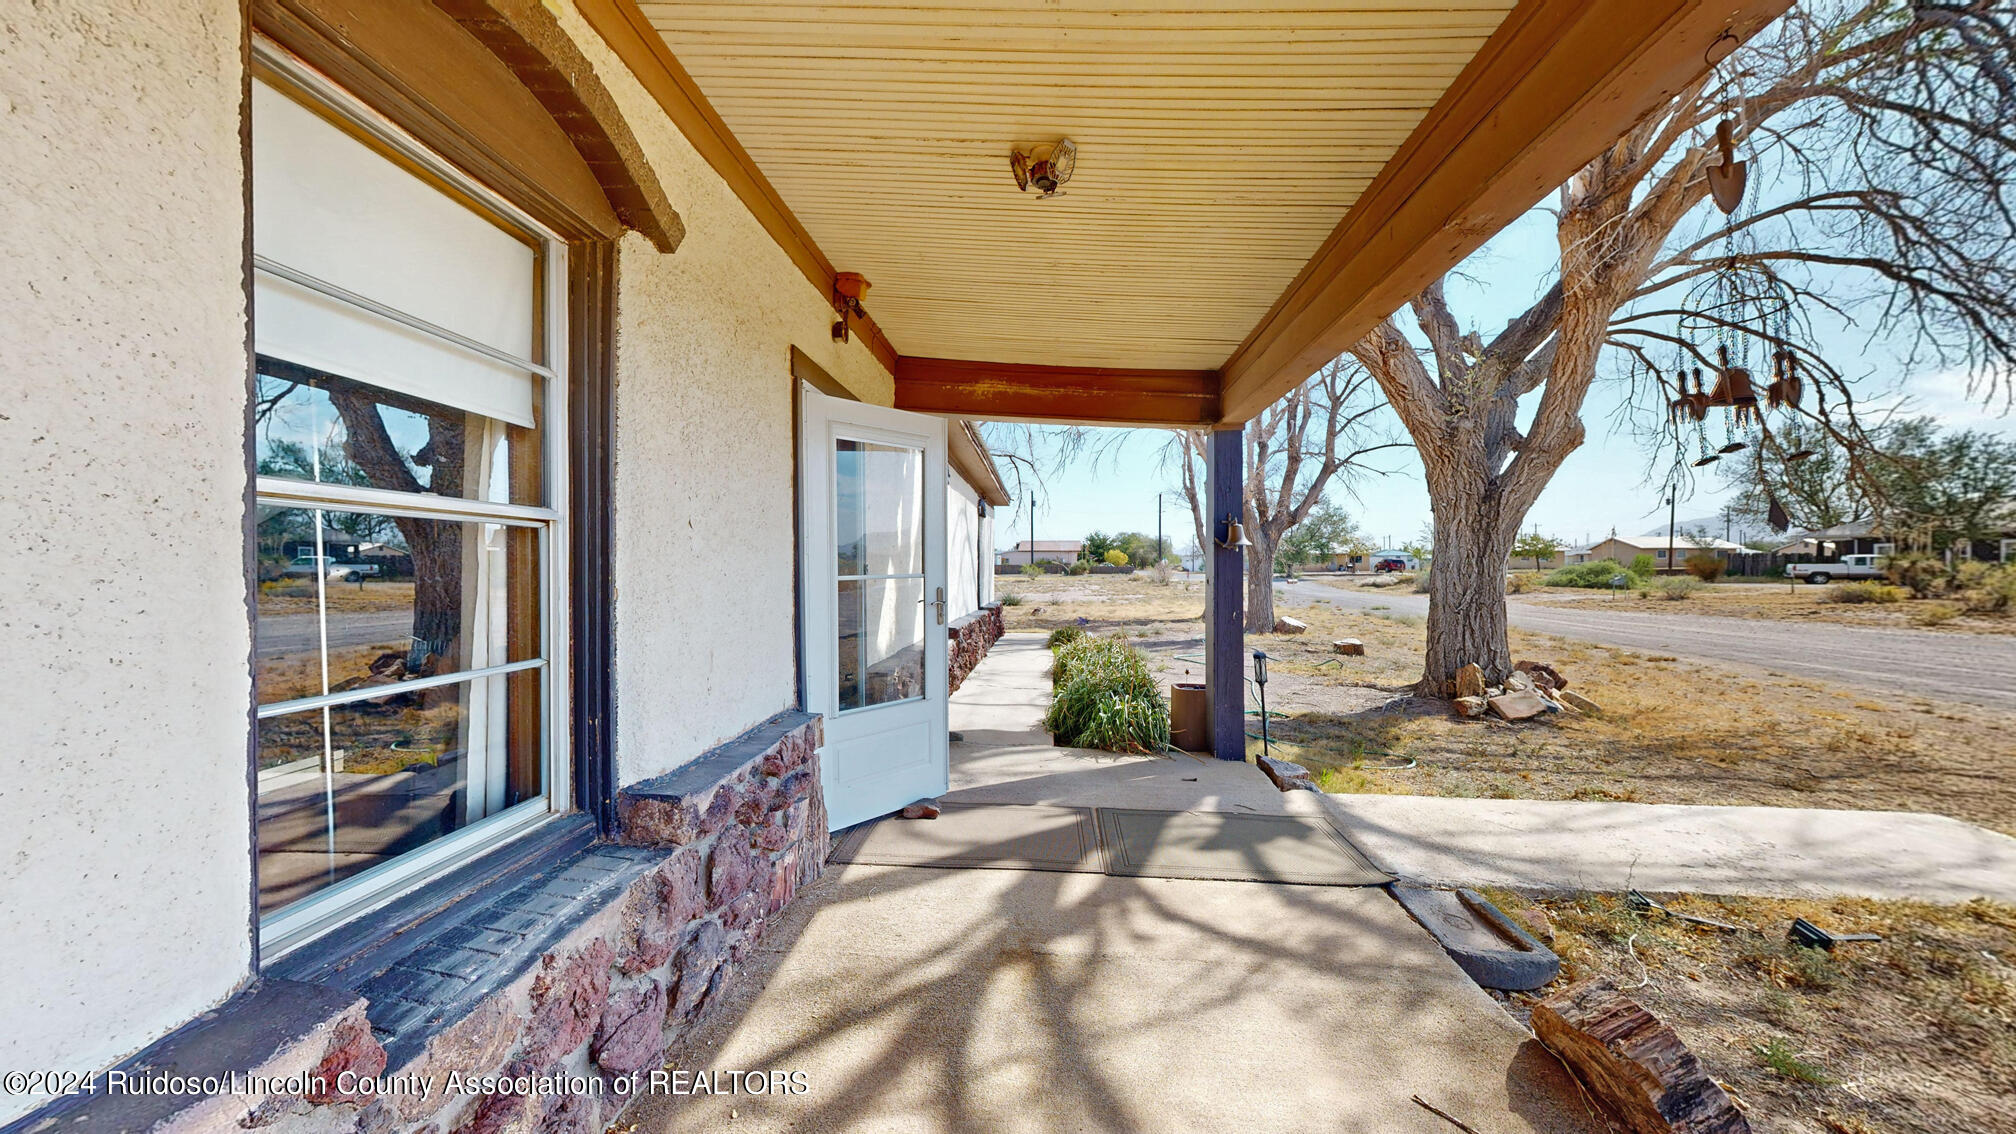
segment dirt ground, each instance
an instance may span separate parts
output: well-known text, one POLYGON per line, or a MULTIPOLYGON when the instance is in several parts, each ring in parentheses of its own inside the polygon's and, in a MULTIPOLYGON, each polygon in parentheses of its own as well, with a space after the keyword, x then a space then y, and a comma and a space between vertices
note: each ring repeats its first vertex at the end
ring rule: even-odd
POLYGON ((1911 600, 1886 604, 1843 604, 1829 601, 1830 586, 1738 583, 1707 584, 1684 600, 1674 601, 1654 595, 1645 598, 1632 591, 1614 600, 1609 593, 1586 589, 1536 587, 1513 600, 1537 604, 1562 604, 1593 612, 1616 610, 1637 613, 1704 615, 1790 621, 1813 621, 1892 629, 1924 629, 1948 633, 2016 634, 2016 618, 1965 614, 1957 603, 1939 599, 1911 600))
MULTIPOLYGON (((1444 703, 1410 696, 1422 659, 1424 632, 1419 616, 1343 610, 1320 601, 1292 612, 1311 626, 1307 635, 1248 635, 1248 646, 1270 654, 1269 725, 1276 754, 1310 767, 1326 790, 1341 792, 1925 811, 1949 815, 2016 836, 2016 715, 1958 703, 1839 689, 1797 679, 1752 675, 1650 654, 1513 631, 1514 656, 1548 662, 1605 709, 1601 716, 1559 716, 1520 724, 1456 719, 1444 703), (1364 641, 1366 657, 1339 657, 1330 642, 1347 636, 1364 641)), ((1202 582, 1180 580, 1162 587, 1136 576, 1052 576, 1036 580, 1004 576, 1000 589, 1024 600, 1004 609, 1010 630, 1082 625, 1092 632, 1123 634, 1152 655, 1163 680, 1202 680, 1202 582)))
POLYGON ((1597 894, 1533 899, 1494 889, 1486 895, 1547 939, 1563 960, 1563 975, 1553 986, 1508 998, 1515 1015, 1570 981, 1605 976, 1675 1028, 1712 1077, 1727 1088, 1758 1132, 1974 1132, 2016 1131, 2016 907, 1983 901, 1951 907, 1902 902, 1671 898, 1667 907, 1757 929, 1734 933, 1694 927, 1633 906, 1621 895, 1597 894), (1795 916, 1837 933, 1880 933, 1880 943, 1842 944, 1831 952, 1790 945, 1784 934, 1795 916))

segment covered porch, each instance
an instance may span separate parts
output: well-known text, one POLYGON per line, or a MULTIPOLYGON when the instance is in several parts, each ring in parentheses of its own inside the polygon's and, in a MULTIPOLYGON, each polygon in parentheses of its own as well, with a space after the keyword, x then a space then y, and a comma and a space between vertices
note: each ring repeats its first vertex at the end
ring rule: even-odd
MULTIPOLYGON (((937 865, 831 865, 770 930, 712 1021, 666 1058, 695 1072, 802 1070, 813 1090, 727 1097, 652 1096, 630 1112, 639 1134, 717 1130, 871 1129, 897 1131, 1430 1131, 1442 1123, 1415 1096, 1484 1133, 1604 1131, 1557 1060, 1466 974, 1381 886, 1333 886, 1008 869, 974 869, 949 860, 937 865)), ((942 802, 1049 813, 1059 808, 1123 807, 1213 815, 1296 815, 1326 822, 1317 792, 1278 790, 1252 766, 1189 756, 1131 756, 1054 746, 1040 722, 1050 697, 1049 654, 1040 635, 1007 635, 952 698, 952 789, 942 802)))
POLYGON ((899 410, 977 420, 1182 428, 1207 432, 1210 597, 1206 618, 1214 752, 1242 760, 1241 562, 1230 525, 1244 516, 1240 427, 1568 178, 1577 168, 1789 6, 1789 0, 1661 0, 1624 6, 1586 0, 1469 0, 1428 9, 1378 2, 1212 7, 1071 4, 1035 8, 977 0, 847 6, 580 0, 580 11, 836 312, 835 339, 860 338, 890 376, 889 403, 899 410))

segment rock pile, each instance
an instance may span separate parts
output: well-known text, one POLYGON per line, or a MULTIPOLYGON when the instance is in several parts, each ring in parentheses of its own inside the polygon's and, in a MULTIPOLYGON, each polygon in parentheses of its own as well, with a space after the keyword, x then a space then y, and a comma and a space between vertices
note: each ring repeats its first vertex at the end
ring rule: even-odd
POLYGON ((1597 703, 1583 695, 1569 692, 1567 679, 1550 664, 1528 660, 1517 661, 1501 685, 1489 685, 1481 667, 1473 662, 1458 669, 1453 683, 1454 709, 1458 716, 1469 719, 1480 719, 1489 714, 1507 721, 1522 721, 1562 712, 1597 714, 1601 711, 1597 703))

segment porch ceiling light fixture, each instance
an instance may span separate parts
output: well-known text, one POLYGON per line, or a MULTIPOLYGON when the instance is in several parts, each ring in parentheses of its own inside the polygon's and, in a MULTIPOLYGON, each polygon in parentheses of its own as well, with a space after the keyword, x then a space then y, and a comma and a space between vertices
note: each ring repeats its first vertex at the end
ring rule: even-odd
POLYGON ((1025 192, 1032 186, 1039 190, 1039 200, 1063 195, 1062 185, 1070 180, 1075 170, 1076 145, 1070 138, 1064 138, 1054 143, 1036 146, 1026 153, 1018 148, 1011 152, 1010 165, 1019 189, 1025 192))
POLYGON ((839 317, 831 328, 832 339, 845 344, 849 339, 848 316, 865 318, 866 314, 861 301, 871 285, 861 274, 843 271, 835 276, 832 304, 839 317))

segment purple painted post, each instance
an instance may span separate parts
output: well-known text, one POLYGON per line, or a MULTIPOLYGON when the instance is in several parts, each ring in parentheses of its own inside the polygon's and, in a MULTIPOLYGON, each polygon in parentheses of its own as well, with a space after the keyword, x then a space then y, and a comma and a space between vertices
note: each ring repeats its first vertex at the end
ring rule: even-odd
POLYGON ((1244 729, 1243 549, 1223 547, 1229 519, 1243 522, 1243 428, 1235 427, 1210 431, 1206 447, 1206 535, 1207 593, 1205 619, 1206 678, 1213 754, 1220 759, 1244 761, 1246 753, 1244 729))

